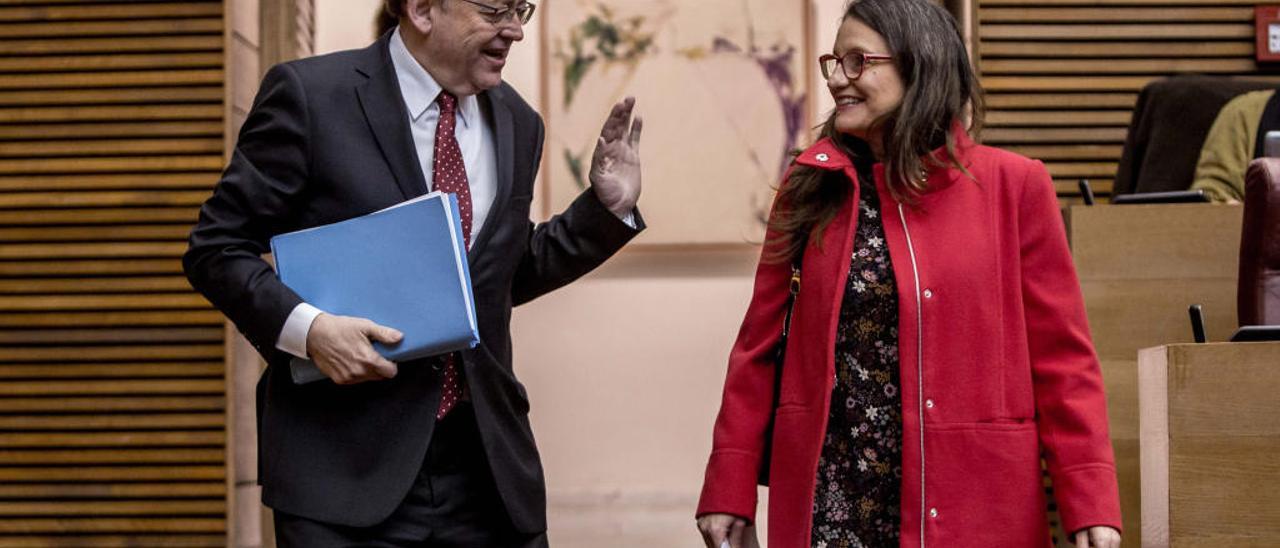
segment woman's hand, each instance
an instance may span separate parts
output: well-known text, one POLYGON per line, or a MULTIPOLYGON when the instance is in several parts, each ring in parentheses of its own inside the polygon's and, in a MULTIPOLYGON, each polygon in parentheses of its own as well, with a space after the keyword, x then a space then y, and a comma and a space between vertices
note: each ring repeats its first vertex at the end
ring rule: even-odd
POLYGON ((708 514, 697 518, 697 526, 702 535, 707 548, 759 548, 754 526, 749 524, 746 520, 729 514, 708 514))
POLYGON ((1110 527, 1102 526, 1095 526, 1075 533, 1075 542, 1076 548, 1120 548, 1121 536, 1119 531, 1110 527))

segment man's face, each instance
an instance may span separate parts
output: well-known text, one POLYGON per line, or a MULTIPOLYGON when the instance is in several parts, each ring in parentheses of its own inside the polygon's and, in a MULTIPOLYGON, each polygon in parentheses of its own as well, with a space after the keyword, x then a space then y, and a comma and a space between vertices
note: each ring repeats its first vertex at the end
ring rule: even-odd
POLYGON ((502 9, 514 7, 518 0, 445 0, 433 0, 425 13, 427 27, 425 49, 421 55, 431 67, 433 77, 447 90, 456 95, 472 95, 499 85, 508 54, 513 43, 522 40, 524 35, 521 24, 514 16, 494 17, 490 8, 502 9))

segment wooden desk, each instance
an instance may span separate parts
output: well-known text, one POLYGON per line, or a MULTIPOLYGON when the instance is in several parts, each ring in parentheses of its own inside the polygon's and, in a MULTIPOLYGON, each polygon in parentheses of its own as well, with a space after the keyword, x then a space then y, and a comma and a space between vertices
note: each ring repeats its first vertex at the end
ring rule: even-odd
POLYGON ((1140 487, 1138 398, 1136 361, 1139 349, 1172 343, 1193 341, 1187 311, 1190 304, 1203 304, 1209 340, 1225 340, 1236 327, 1235 302, 1242 207, 1204 204, 1177 205, 1073 206, 1065 210, 1068 233, 1106 386, 1112 438, 1116 454, 1124 518, 1126 547, 1140 546, 1141 491, 1140 487))
POLYGON ((1224 343, 1216 344, 1180 344, 1141 350, 1139 361, 1143 547, 1273 547, 1280 543, 1280 408, 1280 343, 1224 343))

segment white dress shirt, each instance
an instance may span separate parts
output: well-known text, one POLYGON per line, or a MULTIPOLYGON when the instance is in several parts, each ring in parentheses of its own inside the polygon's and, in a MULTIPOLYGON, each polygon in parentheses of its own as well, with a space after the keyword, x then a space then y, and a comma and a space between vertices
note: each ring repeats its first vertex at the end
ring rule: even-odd
MULTIPOLYGON (((477 95, 458 97, 455 133, 463 158, 472 199, 473 216, 472 241, 481 231, 493 205, 497 191, 497 160, 492 128, 483 115, 477 95)), ((433 167, 435 136, 441 110, 435 101, 443 89, 411 54, 397 28, 391 36, 389 45, 391 58, 410 119, 411 132, 422 172, 429 190, 434 188, 433 167)), ((312 322, 323 311, 305 302, 295 307, 287 319, 278 338, 276 347, 295 356, 307 358, 306 346, 307 336, 312 322)), ((622 220, 635 229, 633 211, 622 220)))

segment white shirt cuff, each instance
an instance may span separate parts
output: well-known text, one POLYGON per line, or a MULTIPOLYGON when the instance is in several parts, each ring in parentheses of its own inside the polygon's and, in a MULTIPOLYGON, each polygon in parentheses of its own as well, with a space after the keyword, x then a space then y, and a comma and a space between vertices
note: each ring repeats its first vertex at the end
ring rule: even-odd
POLYGON ((628 226, 633 229, 637 229, 637 225, 635 219, 635 211, 633 210, 628 212, 625 216, 621 217, 621 221, 628 226))
POLYGON ((276 348, 280 350, 303 359, 309 359, 307 353, 307 338, 311 324, 323 311, 305 302, 296 306, 286 320, 276 343, 276 348))

